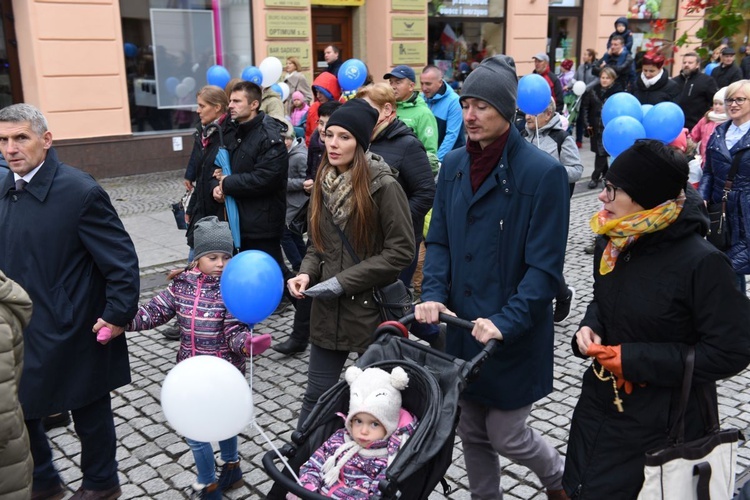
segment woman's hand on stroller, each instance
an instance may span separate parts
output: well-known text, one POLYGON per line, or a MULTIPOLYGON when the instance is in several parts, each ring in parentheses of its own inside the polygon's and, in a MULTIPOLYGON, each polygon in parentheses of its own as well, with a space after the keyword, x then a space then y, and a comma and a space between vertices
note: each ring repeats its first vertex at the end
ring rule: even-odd
POLYGON ((472 331, 472 335, 475 339, 483 344, 487 344, 491 339, 503 340, 503 336, 499 329, 495 326, 493 322, 485 318, 477 318, 474 322, 475 325, 472 331))
POLYGON ((455 317, 457 315, 448 309, 444 304, 432 301, 420 303, 415 306, 415 321, 420 323, 439 324, 439 314, 444 313, 455 317))
POLYGON ((309 285, 310 279, 309 275, 304 273, 296 276, 297 277, 292 278, 287 281, 287 287, 289 291, 295 298, 300 299, 304 298, 303 292, 306 290, 308 285, 309 285))

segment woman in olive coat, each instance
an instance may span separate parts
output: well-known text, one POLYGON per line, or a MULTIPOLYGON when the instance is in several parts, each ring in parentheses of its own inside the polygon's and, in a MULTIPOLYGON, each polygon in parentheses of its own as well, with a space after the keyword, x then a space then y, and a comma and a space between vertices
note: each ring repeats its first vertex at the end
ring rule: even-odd
POLYGON ((378 113, 363 99, 352 99, 335 111, 329 119, 325 132, 326 153, 318 170, 311 198, 309 232, 312 243, 301 265, 299 274, 288 281, 289 292, 297 298, 312 296, 310 337, 311 347, 307 386, 297 427, 303 424, 319 397, 339 380, 342 368, 351 352, 362 353, 370 345, 372 333, 381 321, 378 307, 373 298, 373 288, 393 283, 402 269, 409 265, 415 253, 414 235, 407 198, 391 170, 379 156, 366 152, 378 113), (356 254, 356 260, 348 251, 344 236, 356 254))

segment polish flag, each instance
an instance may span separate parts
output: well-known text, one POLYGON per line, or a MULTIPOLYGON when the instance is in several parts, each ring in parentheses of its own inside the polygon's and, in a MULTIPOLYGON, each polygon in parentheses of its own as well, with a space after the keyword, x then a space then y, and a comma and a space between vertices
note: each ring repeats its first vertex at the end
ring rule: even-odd
POLYGON ((440 41, 442 45, 451 45, 456 42, 457 38, 456 34, 452 29, 449 24, 446 24, 444 29, 440 37, 440 41))

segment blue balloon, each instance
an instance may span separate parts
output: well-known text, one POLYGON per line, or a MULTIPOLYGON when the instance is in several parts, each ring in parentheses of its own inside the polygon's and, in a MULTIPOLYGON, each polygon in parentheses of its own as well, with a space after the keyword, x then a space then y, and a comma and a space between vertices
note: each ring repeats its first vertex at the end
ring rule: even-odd
POLYGON ((270 88, 281 96, 283 95, 283 91, 281 87, 278 83, 274 83, 270 88))
POLYGON ((720 64, 713 62, 708 64, 707 64, 704 70, 704 73, 708 75, 711 75, 712 71, 720 64))
POLYGON ((337 77, 338 77, 339 86, 345 91, 351 91, 360 87, 364 82, 367 76, 367 69, 364 63, 358 59, 349 59, 343 63, 339 69, 337 77))
POLYGON ((244 323, 251 325, 261 322, 273 313, 281 299, 284 287, 284 279, 280 268, 276 261, 267 253, 256 250, 249 250, 240 253, 231 259, 224 269, 221 279, 220 286, 222 297, 227 308, 234 316, 244 323))
POLYGON ((173 77, 168 77, 165 81, 165 85, 170 94, 175 94, 177 85, 181 83, 179 79, 175 77, 171 76, 173 77))
POLYGON ((643 119, 643 114, 640 103, 636 97, 626 92, 618 92, 607 99, 602 109, 602 122, 606 127, 611 120, 617 117, 624 116, 629 116, 634 118, 639 122, 643 119))
POLYGON ((635 141, 646 137, 646 133, 643 125, 637 120, 630 116, 620 116, 611 120, 609 124, 605 127, 602 137, 603 144, 607 152, 612 156, 616 156, 633 145, 635 141))
MULTIPOLYGON (((649 110, 653 109, 653 105, 649 104, 642 104, 641 107, 642 113, 642 117, 645 117, 649 110)), ((643 121, 642 118, 641 121, 643 121)))
POLYGON ((256 84, 260 86, 263 80, 263 76, 259 68, 252 66, 248 66, 242 71, 241 78, 246 81, 256 84))
POLYGON ((654 106, 644 118, 643 123, 647 138, 661 141, 668 144, 678 137, 684 126, 685 120, 684 113, 678 105, 672 102, 663 102, 654 106))
POLYGON ((518 106, 524 113, 532 115, 537 115, 546 109, 550 102, 551 98, 551 90, 549 85, 545 79, 540 75, 536 74, 529 74, 521 78, 518 84, 518 93, 517 102, 518 106))
POLYGON ((223 89, 228 83, 231 79, 231 75, 227 69, 220 65, 215 65, 210 67, 207 71, 207 80, 208 84, 217 86, 223 89))
POLYGON ((131 58, 136 57, 138 53, 138 49, 136 45, 132 43, 124 43, 124 50, 125 56, 131 58))

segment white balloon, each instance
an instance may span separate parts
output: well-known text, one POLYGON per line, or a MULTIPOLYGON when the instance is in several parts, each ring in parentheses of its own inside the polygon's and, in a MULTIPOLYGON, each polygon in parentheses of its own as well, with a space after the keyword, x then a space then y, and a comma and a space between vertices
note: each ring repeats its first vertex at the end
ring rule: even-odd
POLYGON ((195 89, 196 83, 195 79, 192 77, 188 77, 183 78, 182 82, 187 88, 187 92, 191 92, 195 89))
POLYGON ((290 88, 288 84, 285 82, 279 82, 278 84, 282 91, 281 99, 282 101, 286 101, 289 96, 290 92, 290 88))
POLYGON ((260 63, 259 68, 263 76, 262 85, 264 87, 268 87, 277 82, 282 74, 282 63, 277 57, 267 57, 260 63))
POLYGON ((576 96, 580 96, 584 93, 586 89, 586 85, 585 82, 581 81, 576 81, 574 85, 573 86, 573 92, 576 96))
POLYGON ((179 434, 196 441, 204 442, 221 441, 237 435, 251 422, 253 414, 252 394, 245 378, 237 368, 227 361, 218 357, 209 355, 200 355, 185 360, 177 364, 168 374, 163 383, 161 393, 161 405, 167 421, 179 434))
POLYGON ((189 93, 189 90, 187 85, 183 82, 181 82, 176 86, 175 90, 175 94, 178 98, 182 98, 186 97, 189 93))

